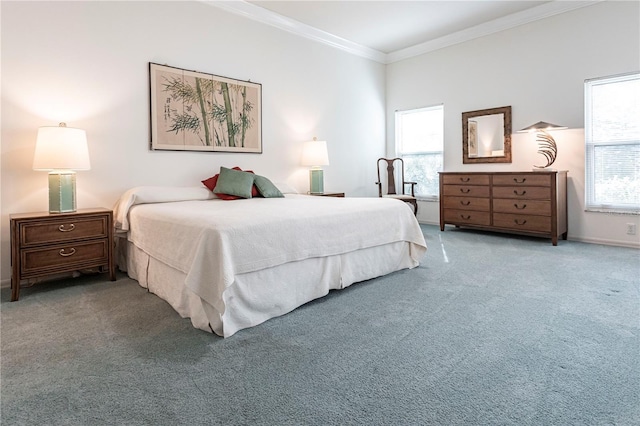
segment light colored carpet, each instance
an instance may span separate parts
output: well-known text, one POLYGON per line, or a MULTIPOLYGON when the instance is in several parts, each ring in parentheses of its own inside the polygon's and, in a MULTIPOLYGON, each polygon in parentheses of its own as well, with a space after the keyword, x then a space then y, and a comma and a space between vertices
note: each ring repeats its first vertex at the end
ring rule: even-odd
POLYGON ((357 284, 308 304, 291 313, 225 339, 192 328, 189 320, 180 318, 170 306, 121 274, 115 284, 100 276, 43 284, 22 290, 20 302, 9 303, 9 290, 3 290, 1 308, 1 419, 3 425, 101 425, 213 425, 640 425, 640 250, 562 241, 554 248, 548 240, 450 229, 442 233, 434 226, 422 226, 430 248, 420 267, 357 284))

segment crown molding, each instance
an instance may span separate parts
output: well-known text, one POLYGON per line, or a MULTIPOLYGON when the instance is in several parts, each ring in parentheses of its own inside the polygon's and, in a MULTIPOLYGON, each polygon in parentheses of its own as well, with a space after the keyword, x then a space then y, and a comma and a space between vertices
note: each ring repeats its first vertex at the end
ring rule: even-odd
POLYGON ((384 64, 389 64, 474 39, 509 29, 532 22, 577 9, 599 3, 606 0, 566 1, 555 0, 548 3, 491 21, 454 33, 416 45, 387 54, 350 41, 281 15, 243 0, 199 0, 204 3, 218 8, 289 32, 342 50, 352 54, 384 64))
POLYGON ((220 1, 214 0, 200 0, 204 3, 224 10, 289 32, 342 50, 352 54, 376 61, 376 62, 385 63, 387 54, 350 41, 308 25, 247 2, 243 0, 220 1))
POLYGON ((557 1, 557 0, 500 18, 454 33, 397 51, 389 53, 385 59, 387 64, 399 61, 457 44, 513 28, 532 22, 577 9, 599 3, 607 0, 567 1, 557 1))

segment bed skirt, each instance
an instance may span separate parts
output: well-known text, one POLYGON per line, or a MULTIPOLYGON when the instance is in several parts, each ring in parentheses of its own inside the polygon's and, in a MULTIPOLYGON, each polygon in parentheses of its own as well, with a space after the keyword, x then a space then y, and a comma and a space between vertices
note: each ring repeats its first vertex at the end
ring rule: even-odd
POLYGON ((219 312, 189 289, 185 284, 186 274, 167 265, 152 257, 124 238, 118 238, 118 263, 120 269, 127 272, 129 277, 137 281, 140 285, 169 303, 183 318, 190 318, 194 327, 225 337, 229 337, 242 329, 258 325, 271 318, 283 315, 308 302, 327 295, 330 290, 346 288, 354 283, 384 275, 398 270, 416 267, 417 263, 410 256, 411 244, 406 242, 396 242, 333 256, 306 259, 248 273, 236 275, 233 283, 223 293, 224 312, 219 312))

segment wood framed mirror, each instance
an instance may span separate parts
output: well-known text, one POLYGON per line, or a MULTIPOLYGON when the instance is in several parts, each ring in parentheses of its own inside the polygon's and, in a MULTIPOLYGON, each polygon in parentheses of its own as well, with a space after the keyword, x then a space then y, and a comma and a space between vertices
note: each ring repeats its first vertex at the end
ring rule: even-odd
POLYGON ((511 106, 472 111, 462 113, 463 155, 463 163, 511 163, 511 131, 512 127, 511 106))

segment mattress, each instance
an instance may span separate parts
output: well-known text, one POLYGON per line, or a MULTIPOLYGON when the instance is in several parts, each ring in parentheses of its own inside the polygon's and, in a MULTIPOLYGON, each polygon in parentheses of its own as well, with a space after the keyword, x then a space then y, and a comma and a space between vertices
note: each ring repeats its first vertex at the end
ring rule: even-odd
POLYGON ((143 286, 169 302, 181 316, 190 318, 195 327, 227 337, 244 328, 255 326, 271 318, 284 314, 309 301, 325 295, 332 289, 338 289, 401 269, 416 267, 427 249, 418 223, 407 204, 397 200, 374 198, 337 198, 287 194, 284 198, 270 199, 259 198, 229 201, 213 199, 206 193, 195 191, 191 195, 177 196, 180 190, 166 191, 169 195, 139 196, 149 189, 124 194, 116 208, 116 221, 122 258, 118 265, 143 286))

